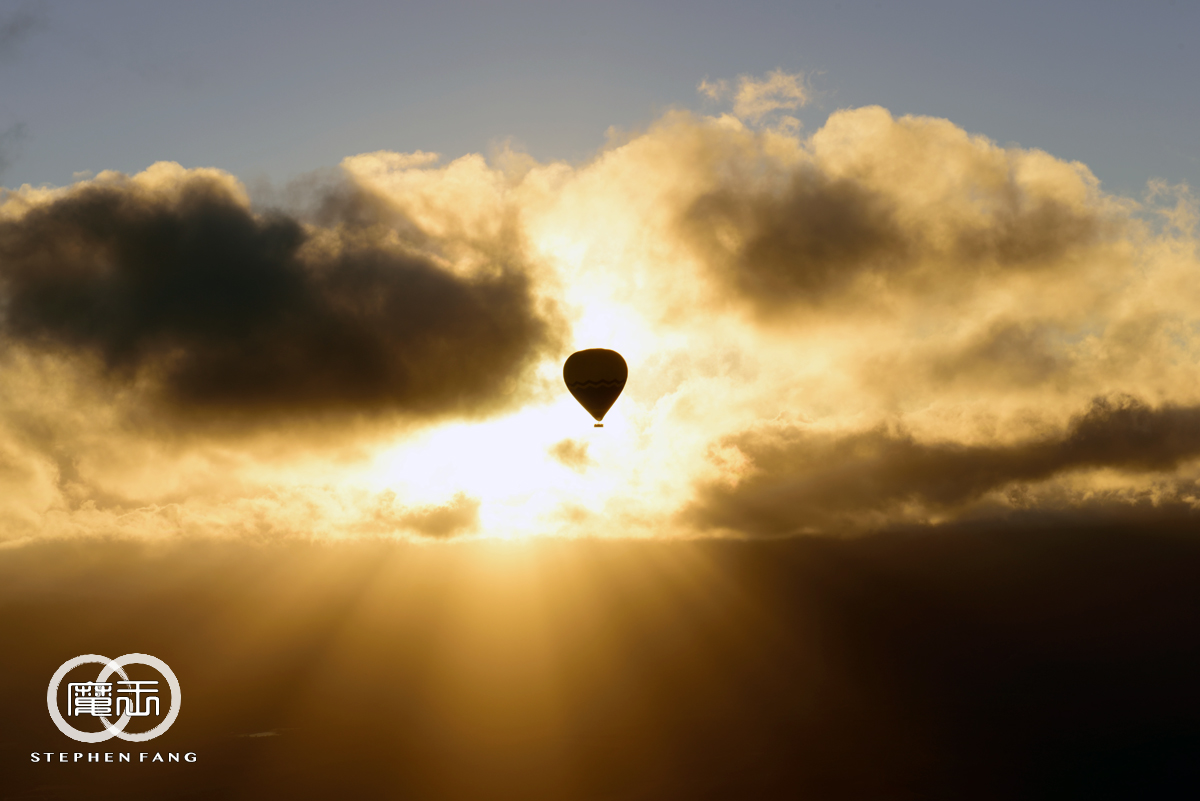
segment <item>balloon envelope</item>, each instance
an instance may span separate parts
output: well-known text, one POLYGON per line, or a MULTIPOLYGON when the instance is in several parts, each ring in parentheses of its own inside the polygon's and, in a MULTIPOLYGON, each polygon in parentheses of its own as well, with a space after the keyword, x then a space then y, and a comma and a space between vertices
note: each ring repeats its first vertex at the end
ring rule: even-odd
POLYGON ((620 395, 627 380, 628 370, 625 360, 617 352, 607 349, 595 348, 574 352, 564 364, 563 373, 565 383, 573 396, 597 421, 602 421, 605 415, 620 395))

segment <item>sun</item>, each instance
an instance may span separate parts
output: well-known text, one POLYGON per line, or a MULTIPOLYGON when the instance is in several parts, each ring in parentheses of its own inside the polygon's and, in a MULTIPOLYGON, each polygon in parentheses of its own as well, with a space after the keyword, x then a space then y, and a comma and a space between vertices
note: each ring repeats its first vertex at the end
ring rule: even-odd
POLYGON ((480 502, 480 530, 484 537, 513 538, 557 533, 556 515, 566 508, 600 511, 611 496, 620 490, 624 471, 636 448, 627 418, 616 408, 606 417, 604 429, 594 429, 592 419, 563 388, 563 396, 549 404, 528 407, 503 417, 486 421, 445 425, 383 448, 363 471, 359 480, 374 491, 392 490, 404 504, 423 505, 442 503, 460 492, 480 502), (587 463, 583 471, 561 462, 550 453, 555 445, 569 439, 586 451, 587 463))

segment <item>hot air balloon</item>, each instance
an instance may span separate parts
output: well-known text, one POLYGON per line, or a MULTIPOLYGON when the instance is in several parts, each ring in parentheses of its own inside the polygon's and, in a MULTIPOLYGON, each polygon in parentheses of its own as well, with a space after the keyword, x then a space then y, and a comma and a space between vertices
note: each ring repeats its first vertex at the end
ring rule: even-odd
POLYGON ((625 360, 615 351, 599 348, 592 348, 573 353, 564 364, 563 377, 568 389, 576 399, 597 421, 594 427, 603 427, 602 419, 620 395, 627 380, 628 370, 625 360))

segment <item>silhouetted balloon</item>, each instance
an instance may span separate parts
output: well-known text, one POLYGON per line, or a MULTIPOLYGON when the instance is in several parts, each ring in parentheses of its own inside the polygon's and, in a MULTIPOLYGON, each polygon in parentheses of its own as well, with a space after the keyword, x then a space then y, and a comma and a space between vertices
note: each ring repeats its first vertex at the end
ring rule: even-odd
MULTIPOLYGON (((574 352, 564 364, 563 373, 565 383, 573 396, 597 421, 602 421, 605 415, 620 395, 627 380, 628 370, 625 360, 617 352, 607 349, 595 348, 574 352)), ((602 423, 598 422, 595 427, 602 427, 602 423)))

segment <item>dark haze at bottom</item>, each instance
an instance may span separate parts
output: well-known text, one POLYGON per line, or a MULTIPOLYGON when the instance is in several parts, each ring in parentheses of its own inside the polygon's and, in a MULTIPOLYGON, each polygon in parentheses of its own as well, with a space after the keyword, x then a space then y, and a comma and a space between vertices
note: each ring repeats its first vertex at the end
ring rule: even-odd
POLYGON ((859 538, 674 542, 572 541, 309 545, 53 543, 0 550, 0 799, 121 798, 707 799, 748 798, 884 799, 1195 798, 1200 787, 1200 540, 1187 522, 1150 531, 1127 528, 920 531, 859 538), (147 743, 78 744, 57 732, 45 709, 46 684, 57 666, 80 653, 119 654, 152 653, 172 666, 182 687, 182 713, 168 733, 147 743), (35 752, 196 752, 196 764, 31 764, 35 752))

